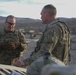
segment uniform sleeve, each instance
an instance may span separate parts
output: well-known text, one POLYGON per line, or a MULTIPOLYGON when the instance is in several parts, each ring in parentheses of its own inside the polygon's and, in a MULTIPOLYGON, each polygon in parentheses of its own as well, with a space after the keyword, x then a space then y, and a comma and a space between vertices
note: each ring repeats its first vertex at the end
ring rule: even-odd
POLYGON ((25 50, 27 49, 27 45, 25 35, 22 33, 20 33, 19 38, 19 42, 21 43, 21 47, 25 50))
POLYGON ((55 27, 50 27, 44 34, 44 36, 40 45, 40 50, 34 54, 32 56, 33 59, 35 59, 43 55, 45 54, 43 53, 49 52, 47 51, 52 52, 57 43, 59 39, 59 36, 60 30, 58 26, 53 26, 55 27))

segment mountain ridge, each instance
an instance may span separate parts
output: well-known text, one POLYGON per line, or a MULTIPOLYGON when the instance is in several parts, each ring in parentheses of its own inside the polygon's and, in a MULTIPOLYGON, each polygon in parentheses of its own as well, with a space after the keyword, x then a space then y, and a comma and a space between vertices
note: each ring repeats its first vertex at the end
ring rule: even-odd
MULTIPOLYGON (((25 18, 16 17, 17 22, 16 25, 17 23, 16 28, 19 29, 32 30, 39 31, 43 31, 45 28, 46 24, 42 24, 42 21, 39 19, 25 18)), ((76 33, 76 18, 71 18, 59 17, 58 19, 61 21, 65 22, 70 29, 72 33, 76 33)), ((5 22, 6 17, 0 16, 0 29, 2 29, 4 25, 4 20, 5 22)))

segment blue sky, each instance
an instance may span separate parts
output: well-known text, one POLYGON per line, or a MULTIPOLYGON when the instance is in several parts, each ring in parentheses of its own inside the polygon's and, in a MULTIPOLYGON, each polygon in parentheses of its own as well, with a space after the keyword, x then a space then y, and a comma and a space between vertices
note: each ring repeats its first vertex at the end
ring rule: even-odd
POLYGON ((69 18, 73 17, 76 18, 76 8, 75 10, 76 5, 76 1, 74 0, 0 0, 0 16, 15 15, 13 16, 20 17, 29 18, 40 19, 40 13, 43 7, 48 4, 53 4, 57 9, 57 17, 65 17, 69 18))

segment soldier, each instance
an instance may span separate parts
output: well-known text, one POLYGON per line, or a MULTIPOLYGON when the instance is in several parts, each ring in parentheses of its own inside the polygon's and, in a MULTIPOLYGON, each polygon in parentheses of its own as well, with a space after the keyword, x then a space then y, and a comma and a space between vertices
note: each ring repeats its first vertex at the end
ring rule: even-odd
POLYGON ((8 17, 7 15, 5 22, 4 29, 0 31, 0 64, 5 64, 9 65, 13 64, 14 60, 18 59, 19 58, 22 51, 26 50, 27 46, 25 38, 26 37, 22 34, 24 33, 22 33, 17 30, 15 30, 16 23, 16 19, 13 15, 9 15, 8 17))
POLYGON ((43 34, 37 43, 37 45, 34 51, 31 53, 30 58, 24 59, 26 60, 16 62, 17 65, 17 67, 19 62, 19 66, 22 61, 25 65, 26 66, 30 64, 35 60, 40 57, 44 55, 44 53, 48 52, 52 53, 53 57, 54 56, 63 62, 63 63, 68 64, 69 57, 70 43, 70 31, 66 24, 65 23, 60 21, 61 20, 56 19, 56 15, 57 11, 55 7, 51 4, 44 6, 41 12, 41 17, 43 24, 47 24, 45 31, 44 30, 43 34))
POLYGON ((41 57, 36 60, 27 68, 26 75, 40 75, 41 72, 43 67, 47 65, 47 64, 54 65, 65 66, 64 63, 61 62, 61 61, 50 55, 50 53, 46 52, 48 53, 43 54, 45 55, 41 57))

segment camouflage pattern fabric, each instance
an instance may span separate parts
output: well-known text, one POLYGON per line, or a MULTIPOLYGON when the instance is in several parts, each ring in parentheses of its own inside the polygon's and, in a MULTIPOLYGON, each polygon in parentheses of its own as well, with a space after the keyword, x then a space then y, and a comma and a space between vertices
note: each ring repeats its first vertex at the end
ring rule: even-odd
POLYGON ((36 60, 27 68, 26 75, 40 75, 41 72, 43 67, 48 64, 52 65, 56 65, 65 66, 62 62, 54 57, 49 56, 47 59, 47 56, 43 56, 41 57, 36 60), (50 62, 49 63, 49 61, 50 61, 50 62))
POLYGON ((19 58, 22 51, 23 52, 25 49, 26 51, 27 46, 25 38, 26 37, 22 34, 24 33, 22 33, 17 30, 11 31, 13 32, 8 32, 4 29, 5 30, 0 31, 0 64, 4 64, 11 65, 13 60, 16 58, 19 58))
POLYGON ((52 22, 49 24, 48 25, 43 33, 43 34, 37 43, 37 45, 35 49, 31 54, 29 60, 28 58, 24 60, 25 65, 27 65, 31 64, 31 62, 44 55, 44 53, 48 52, 52 53, 53 57, 54 56, 66 64, 68 64, 69 57, 68 59, 69 55, 70 45, 70 30, 69 29, 64 22, 62 22, 56 19, 56 20, 52 22), (28 60, 30 61, 27 61, 28 60))

